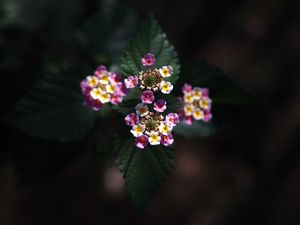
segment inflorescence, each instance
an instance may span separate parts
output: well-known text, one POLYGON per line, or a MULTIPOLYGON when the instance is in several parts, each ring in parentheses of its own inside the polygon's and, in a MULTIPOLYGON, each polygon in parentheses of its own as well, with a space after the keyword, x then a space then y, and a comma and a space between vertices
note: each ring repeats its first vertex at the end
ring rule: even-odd
POLYGON ((158 68, 154 67, 156 60, 153 54, 148 53, 141 59, 141 63, 145 69, 134 75, 128 77, 122 81, 120 76, 115 73, 108 71, 105 66, 99 66, 93 74, 88 76, 81 82, 81 88, 85 98, 85 105, 92 107, 96 111, 100 109, 107 103, 117 105, 122 102, 123 98, 127 94, 129 89, 139 87, 142 91, 140 98, 141 102, 136 105, 134 111, 125 117, 125 124, 131 127, 130 131, 135 138, 135 144, 138 148, 143 149, 149 145, 160 145, 169 146, 173 144, 174 140, 171 132, 176 125, 183 119, 186 124, 190 125, 196 120, 208 121, 212 119, 211 107, 212 101, 209 97, 209 92, 207 88, 192 87, 191 85, 185 84, 182 89, 183 96, 178 98, 182 105, 178 113, 166 113, 167 103, 163 98, 155 97, 155 93, 160 92, 164 94, 169 94, 173 88, 172 83, 164 79, 173 75, 173 68, 169 65, 158 68))
POLYGON ((183 95, 184 96, 179 98, 179 99, 183 106, 178 113, 181 120, 184 120, 186 124, 191 125, 194 121, 195 120, 201 120, 205 122, 209 122, 212 118, 211 107, 212 101, 209 96, 209 92, 207 88, 192 87, 191 85, 185 84, 182 89, 183 95))
POLYGON ((115 73, 107 71, 106 66, 99 66, 94 73, 94 75, 90 75, 85 78, 81 83, 81 87, 82 91, 85 96, 85 105, 92 107, 96 111, 102 108, 105 103, 110 103, 114 105, 117 105, 122 102, 123 97, 127 94, 127 89, 122 81, 120 76, 115 73))
POLYGON ((164 94, 168 94, 173 90, 173 86, 170 82, 163 80, 168 77, 169 77, 173 74, 173 70, 172 66, 164 66, 161 68, 151 68, 155 63, 155 58, 151 53, 147 53, 141 60, 142 65, 147 69, 140 71, 138 76, 136 75, 130 76, 124 80, 125 86, 128 88, 133 88, 138 86, 142 89, 142 93, 140 97, 141 102, 135 106, 135 113, 128 114, 125 118, 125 122, 127 125, 132 127, 131 132, 135 138, 135 143, 138 148, 143 149, 149 145, 159 145, 170 146, 174 141, 173 137, 171 133, 173 128, 179 123, 179 117, 177 113, 170 113, 166 115, 163 114, 167 108, 167 102, 163 99, 156 99, 155 92, 160 91, 164 94))

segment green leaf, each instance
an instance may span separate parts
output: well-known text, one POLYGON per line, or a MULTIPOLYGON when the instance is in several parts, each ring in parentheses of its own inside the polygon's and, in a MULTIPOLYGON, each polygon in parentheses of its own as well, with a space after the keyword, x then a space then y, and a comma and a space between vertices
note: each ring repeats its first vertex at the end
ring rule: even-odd
POLYGON ((160 186, 169 174, 174 162, 173 149, 169 148, 164 148, 160 146, 151 146, 144 150, 140 150, 134 146, 134 139, 129 139, 118 149, 116 162, 118 165, 122 173, 126 183, 127 189, 134 203, 138 208, 143 209, 146 205, 152 195, 160 186))
POLYGON ((187 138, 194 138, 198 137, 205 138, 210 136, 214 134, 216 131, 215 127, 213 126, 211 122, 208 122, 196 121, 191 125, 186 124, 184 121, 181 121, 173 130, 175 134, 183 136, 187 138))
POLYGON ((180 66, 178 62, 177 54, 174 48, 168 41, 165 34, 163 33, 156 20, 151 16, 141 25, 138 33, 135 38, 130 41, 126 47, 122 58, 121 71, 124 76, 137 75, 140 71, 144 69, 141 63, 141 59, 145 54, 150 53, 154 54, 156 58, 156 62, 155 67, 159 68, 166 65, 170 65, 173 67, 174 71, 173 75, 167 79, 165 79, 169 81, 174 84, 179 77, 180 70, 180 66))
POLYGON ((30 92, 18 102, 13 110, 8 115, 3 118, 3 122, 32 136, 48 139, 52 139, 62 141, 71 141, 82 138, 91 128, 96 114, 93 110, 87 107, 83 106, 84 97, 82 96, 80 88, 80 80, 72 76, 59 74, 52 74, 41 78, 30 92))

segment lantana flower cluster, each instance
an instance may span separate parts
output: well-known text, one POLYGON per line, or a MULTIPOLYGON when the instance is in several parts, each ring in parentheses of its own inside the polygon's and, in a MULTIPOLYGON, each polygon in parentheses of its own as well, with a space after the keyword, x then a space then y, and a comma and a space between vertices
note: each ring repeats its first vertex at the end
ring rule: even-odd
POLYGON ((114 105, 117 105, 122 102, 123 97, 127 94, 127 89, 122 81, 120 76, 115 73, 107 71, 107 68, 104 66, 99 66, 94 73, 94 75, 90 75, 85 78, 81 83, 81 87, 82 91, 85 96, 85 104, 91 107, 96 111, 102 108, 106 103, 110 103, 114 105))
POLYGON ((169 77, 173 74, 173 68, 170 66, 164 66, 158 69, 152 67, 155 63, 155 58, 152 54, 148 53, 141 60, 141 64, 147 69, 142 71, 138 75, 129 76, 124 82, 127 88, 133 88, 138 86, 142 89, 142 93, 140 97, 142 103, 138 103, 135 107, 135 112, 128 114, 125 118, 125 122, 128 126, 132 126, 130 131, 135 138, 135 144, 138 148, 143 149, 149 145, 159 145, 170 146, 174 141, 173 137, 171 133, 173 128, 179 123, 179 117, 177 113, 170 113, 164 116, 164 113, 167 108, 167 102, 163 99, 155 97, 155 92, 160 91, 164 94, 168 94, 173 90, 173 85, 169 82, 163 79, 169 77))
POLYGON ((181 120, 184 120, 186 124, 190 125, 196 120, 201 120, 207 122, 211 120, 212 119, 212 115, 211 110, 212 101, 209 96, 209 90, 206 88, 193 87, 189 84, 185 84, 182 89, 183 95, 183 96, 179 98, 183 106, 180 110, 178 114, 179 114, 181 120))

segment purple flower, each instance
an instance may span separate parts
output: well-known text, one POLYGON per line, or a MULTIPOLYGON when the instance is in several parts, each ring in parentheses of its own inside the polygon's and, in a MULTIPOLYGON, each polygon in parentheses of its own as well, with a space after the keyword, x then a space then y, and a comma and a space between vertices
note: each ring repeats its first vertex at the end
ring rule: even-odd
POLYGON ((138 82, 138 77, 136 76, 129 76, 128 78, 124 80, 124 81, 126 88, 133 88, 137 86, 138 82))
POLYGON ((161 144, 165 145, 163 146, 168 146, 172 144, 174 141, 172 134, 167 134, 169 135, 161 135, 161 144))
POLYGON ((129 90, 125 87, 124 83, 118 83, 117 86, 118 87, 116 93, 121 96, 123 97, 126 96, 129 90))
POLYGON ((123 99, 122 96, 121 96, 117 94, 113 94, 111 97, 110 102, 111 104, 116 105, 117 105, 122 102, 123 99))
POLYGON ((164 112, 167 107, 166 105, 166 101, 162 99, 158 99, 154 104, 154 110, 158 112, 164 112))
POLYGON ((207 122, 211 120, 212 118, 212 113, 210 111, 206 110, 203 111, 204 113, 203 121, 207 122))
POLYGON ((182 86, 182 91, 184 94, 191 93, 192 93, 192 86, 187 84, 184 84, 183 88, 182 86))
POLYGON ((127 115, 124 120, 126 124, 126 125, 131 126, 137 125, 139 122, 139 116, 135 113, 131 113, 127 115))
POLYGON ((179 123, 179 117, 177 113, 169 113, 166 117, 166 122, 172 126, 174 127, 175 126, 179 123))
POLYGON ((84 103, 84 105, 88 106, 93 108, 93 110, 97 111, 101 109, 102 108, 104 104, 99 101, 100 100, 95 100, 90 96, 86 96, 84 103))
POLYGON ((140 136, 135 139, 135 143, 136 147, 141 148, 139 149, 143 149, 148 146, 149 142, 148 141, 148 137, 145 135, 141 135, 143 136, 140 136))
POLYGON ((90 90, 91 92, 92 88, 88 83, 86 80, 82 80, 80 84, 82 91, 83 94, 89 96, 90 94, 90 90))
POLYGON ((207 88, 203 88, 202 87, 201 92, 202 97, 208 97, 209 95, 209 90, 207 88))
POLYGON ((120 84, 122 84, 121 76, 115 73, 111 72, 109 78, 111 83, 115 85, 120 84))
POLYGON ((156 60, 155 59, 154 55, 150 53, 147 53, 141 60, 142 65, 146 67, 148 67, 154 65, 156 60))
POLYGON ((101 65, 99 66, 98 66, 95 72, 95 75, 99 77, 104 73, 107 73, 107 68, 105 66, 101 65))
POLYGON ((155 98, 153 92, 149 90, 146 90, 145 92, 144 90, 141 96, 142 103, 149 104, 153 103, 153 102, 155 98))

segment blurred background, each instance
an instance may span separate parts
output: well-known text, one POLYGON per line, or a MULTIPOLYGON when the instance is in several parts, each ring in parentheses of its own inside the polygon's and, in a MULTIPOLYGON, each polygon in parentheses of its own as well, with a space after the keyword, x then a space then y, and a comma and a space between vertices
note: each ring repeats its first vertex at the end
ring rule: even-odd
POLYGON ((206 139, 186 139, 179 136, 176 140, 175 165, 170 175, 144 212, 140 213, 134 208, 126 191, 123 179, 113 160, 101 161, 85 140, 65 144, 33 138, 1 124, 0 171, 0 225, 93 224, 219 225, 252 224, 293 225, 300 224, 299 212, 300 208, 300 167, 299 160, 300 132, 300 10, 296 1, 278 0, 227 1, 205 0, 192 1, 158 0, 145 1, 129 0, 125 1, 69 0, 0 0, 0 31, 1 117, 11 109, 17 100, 27 92, 41 75, 49 72, 66 70, 85 76, 100 64, 111 64, 118 60, 126 42, 134 35, 139 22, 146 18, 149 12, 153 12, 159 23, 178 52, 183 71, 180 84, 187 82, 193 84, 193 79, 185 80, 183 75, 201 58, 223 69, 230 79, 258 98, 259 104, 252 106, 228 105, 220 106, 214 117, 219 123, 218 133, 206 139))

